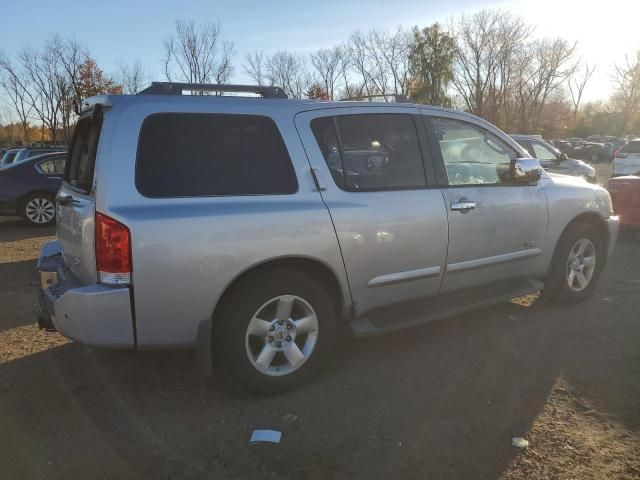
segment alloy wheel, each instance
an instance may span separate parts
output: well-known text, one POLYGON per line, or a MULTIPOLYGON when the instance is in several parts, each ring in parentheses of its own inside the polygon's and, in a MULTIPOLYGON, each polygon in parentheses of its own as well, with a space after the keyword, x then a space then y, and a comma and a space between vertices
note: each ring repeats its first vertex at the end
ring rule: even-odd
POLYGON ((596 249, 593 243, 588 239, 581 239, 576 242, 569 252, 566 269, 566 279, 569 286, 573 291, 579 292, 585 289, 589 284, 593 278, 596 266, 596 249))
POLYGON ((264 303, 253 316, 247 328, 245 339, 245 347, 247 356, 252 366, 265 375, 274 376, 281 376, 289 374, 299 369, 311 356, 317 344, 318 332, 318 320, 315 312, 309 303, 302 298, 294 295, 280 295, 264 303))
POLYGON ((25 207, 25 212, 28 219, 32 222, 38 224, 45 224, 50 222, 55 217, 55 205, 49 199, 41 197, 37 197, 30 200, 25 207))

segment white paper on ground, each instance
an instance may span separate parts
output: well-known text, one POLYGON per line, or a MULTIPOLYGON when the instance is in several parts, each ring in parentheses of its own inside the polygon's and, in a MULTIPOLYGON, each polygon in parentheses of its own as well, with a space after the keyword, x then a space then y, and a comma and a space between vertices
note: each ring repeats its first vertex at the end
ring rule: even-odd
POLYGON ((281 439, 282 433, 278 431, 272 430, 253 430, 249 443, 268 442, 272 443, 279 444, 281 439))

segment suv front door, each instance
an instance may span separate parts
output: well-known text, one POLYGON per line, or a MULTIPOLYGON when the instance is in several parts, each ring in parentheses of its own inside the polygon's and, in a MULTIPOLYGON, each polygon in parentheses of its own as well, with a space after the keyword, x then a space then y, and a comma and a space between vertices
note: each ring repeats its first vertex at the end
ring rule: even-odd
POLYGON ((434 186, 435 181, 425 133, 417 108, 390 107, 352 107, 310 111, 297 114, 295 122, 323 199, 332 218, 349 280, 356 315, 384 306, 421 299, 439 292, 446 255, 448 231, 445 205, 439 188, 434 186))
POLYGON ((424 116, 433 147, 437 175, 440 181, 447 208, 449 224, 449 244, 446 269, 442 289, 443 293, 500 282, 533 275, 536 270, 537 257, 542 253, 547 235, 548 218, 546 197, 539 184, 532 185, 514 184, 509 179, 509 168, 511 160, 518 157, 519 153, 498 135, 466 116, 450 114, 446 116, 424 116))

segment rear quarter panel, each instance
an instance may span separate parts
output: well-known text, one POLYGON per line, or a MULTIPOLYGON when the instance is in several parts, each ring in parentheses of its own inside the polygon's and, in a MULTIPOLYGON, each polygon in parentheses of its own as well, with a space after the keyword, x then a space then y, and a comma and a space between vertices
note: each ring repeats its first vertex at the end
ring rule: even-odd
POLYGON ((161 105, 162 100, 150 97, 110 114, 108 127, 104 123, 100 161, 96 166, 96 209, 122 222, 130 228, 132 241, 134 308, 138 347, 142 349, 158 347, 186 347, 195 344, 199 322, 211 317, 219 298, 231 282, 245 271, 270 259, 296 257, 315 259, 330 268, 339 280, 345 299, 349 299, 347 281, 335 233, 328 212, 315 188, 305 154, 293 124, 293 114, 284 108, 265 108, 263 113, 253 105, 243 110, 243 106, 218 104, 213 111, 210 103, 185 101, 161 105), (134 185, 136 151, 140 126, 145 117, 158 111, 264 114, 274 119, 287 145, 298 178, 299 188, 297 194, 262 196, 177 198, 150 199, 141 195, 134 185))

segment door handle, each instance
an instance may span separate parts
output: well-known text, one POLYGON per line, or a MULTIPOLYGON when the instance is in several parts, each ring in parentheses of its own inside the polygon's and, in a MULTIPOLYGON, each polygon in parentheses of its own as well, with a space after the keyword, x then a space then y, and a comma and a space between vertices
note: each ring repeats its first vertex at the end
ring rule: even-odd
POLYGON ((320 172, 317 168, 311 168, 311 172, 313 179, 318 191, 324 191, 326 190, 326 186, 323 180, 322 176, 320 172))
POLYGON ((462 213, 466 213, 470 210, 472 210, 476 208, 476 202, 461 199, 461 201, 451 203, 450 207, 452 211, 461 211, 462 213))

